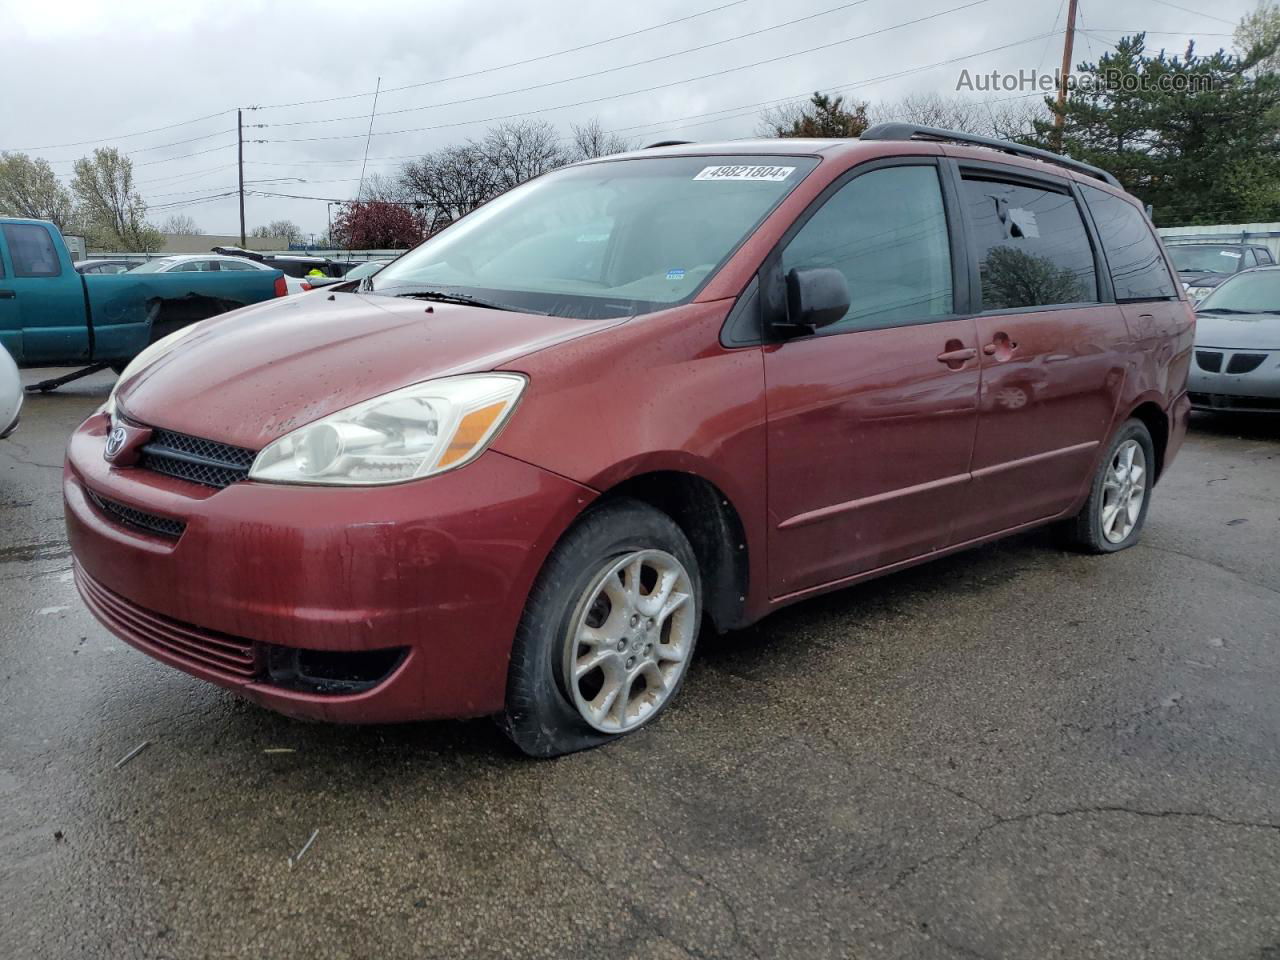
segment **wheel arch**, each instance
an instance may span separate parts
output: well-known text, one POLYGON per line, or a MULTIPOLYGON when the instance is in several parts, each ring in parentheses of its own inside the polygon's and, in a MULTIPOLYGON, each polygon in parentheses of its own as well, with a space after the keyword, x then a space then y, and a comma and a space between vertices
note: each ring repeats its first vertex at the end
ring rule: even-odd
POLYGON ((1138 419, 1146 426, 1151 436, 1156 458, 1154 483, 1159 481, 1164 471, 1165 458, 1170 436, 1170 425, 1168 415, 1162 406, 1153 399, 1145 399, 1134 406, 1125 419, 1138 419))
POLYGON ((747 539, 741 515, 729 497, 718 486, 699 474, 674 469, 657 469, 633 475, 603 490, 593 506, 621 496, 636 499, 664 512, 679 526, 691 543, 700 568, 704 608, 718 633, 735 628, 744 622, 749 583, 749 556, 747 539))

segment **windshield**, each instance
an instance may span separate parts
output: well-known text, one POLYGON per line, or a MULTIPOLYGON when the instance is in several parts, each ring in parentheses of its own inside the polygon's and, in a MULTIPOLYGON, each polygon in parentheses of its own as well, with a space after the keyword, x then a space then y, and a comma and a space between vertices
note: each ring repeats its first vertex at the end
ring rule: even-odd
POLYGON ((1236 272, 1239 268, 1242 256, 1241 247, 1195 245, 1173 245, 1168 248, 1170 256, 1179 272, 1229 274, 1236 272))
POLYGON ((488 203, 386 267, 371 282, 375 292, 392 295, 431 290, 467 295, 513 308, 571 317, 598 318, 639 314, 687 302, 781 200, 818 164, 814 157, 698 156, 641 158, 593 163, 561 170, 529 182, 488 203))
POLYGON ((138 273, 149 273, 160 272, 170 267, 178 261, 173 258, 162 258, 149 261, 132 268, 129 272, 138 273))
POLYGON ((1225 311, 1251 313, 1280 313, 1280 270, 1269 268, 1242 273, 1219 285, 1201 301, 1197 308, 1197 312, 1225 311))

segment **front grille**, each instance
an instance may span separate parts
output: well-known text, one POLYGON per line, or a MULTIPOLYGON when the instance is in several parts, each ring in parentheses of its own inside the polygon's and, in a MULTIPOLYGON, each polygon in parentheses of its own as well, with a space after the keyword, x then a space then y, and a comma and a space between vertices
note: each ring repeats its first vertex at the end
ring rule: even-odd
POLYGON ((1251 372, 1259 367, 1266 358, 1266 354, 1254 353, 1234 353, 1227 364, 1227 374, 1243 374, 1251 372))
POLYGON ((214 671, 238 679, 256 679, 261 673, 253 644, 249 641, 197 627, 145 609, 111 591, 97 582, 77 563, 74 567, 75 582, 86 604, 97 617, 113 631, 146 650, 160 651, 194 666, 214 671))
POLYGON ((1197 364, 1203 371, 1216 373, 1221 371, 1223 358, 1223 354, 1219 352, 1200 350, 1196 350, 1196 356, 1197 364))
POLYGON ((179 520, 149 513, 102 497, 95 492, 86 488, 86 493, 91 502, 103 513, 120 524, 169 539, 177 540, 185 530, 185 523, 179 520))
POLYGON ((163 429, 155 429, 149 442, 143 447, 139 465, 143 468, 220 490, 247 476, 256 454, 251 450, 163 429))

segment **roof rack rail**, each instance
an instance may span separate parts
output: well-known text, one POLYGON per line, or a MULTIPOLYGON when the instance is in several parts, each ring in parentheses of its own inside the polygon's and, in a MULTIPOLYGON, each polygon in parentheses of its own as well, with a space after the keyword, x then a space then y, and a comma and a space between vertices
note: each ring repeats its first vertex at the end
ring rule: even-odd
POLYGON ((665 140, 649 144, 641 149, 650 149, 662 147, 685 145, 694 143, 694 141, 682 140, 665 140))
POLYGON ((986 147, 1015 155, 1051 163, 1089 175, 1118 188, 1124 189, 1114 175, 1098 167, 1042 149, 1004 140, 945 129, 900 122, 889 122, 875 125, 863 132, 859 139, 864 140, 896 141, 917 139, 952 142, 986 147))

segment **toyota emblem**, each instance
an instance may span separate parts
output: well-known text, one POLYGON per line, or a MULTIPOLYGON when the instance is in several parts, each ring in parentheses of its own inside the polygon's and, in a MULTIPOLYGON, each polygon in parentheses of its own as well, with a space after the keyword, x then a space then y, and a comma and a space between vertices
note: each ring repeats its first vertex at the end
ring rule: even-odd
POLYGON ((104 454, 106 460, 111 461, 115 459, 123 448, 128 438, 128 433, 123 426, 115 426, 108 435, 106 442, 104 454))

